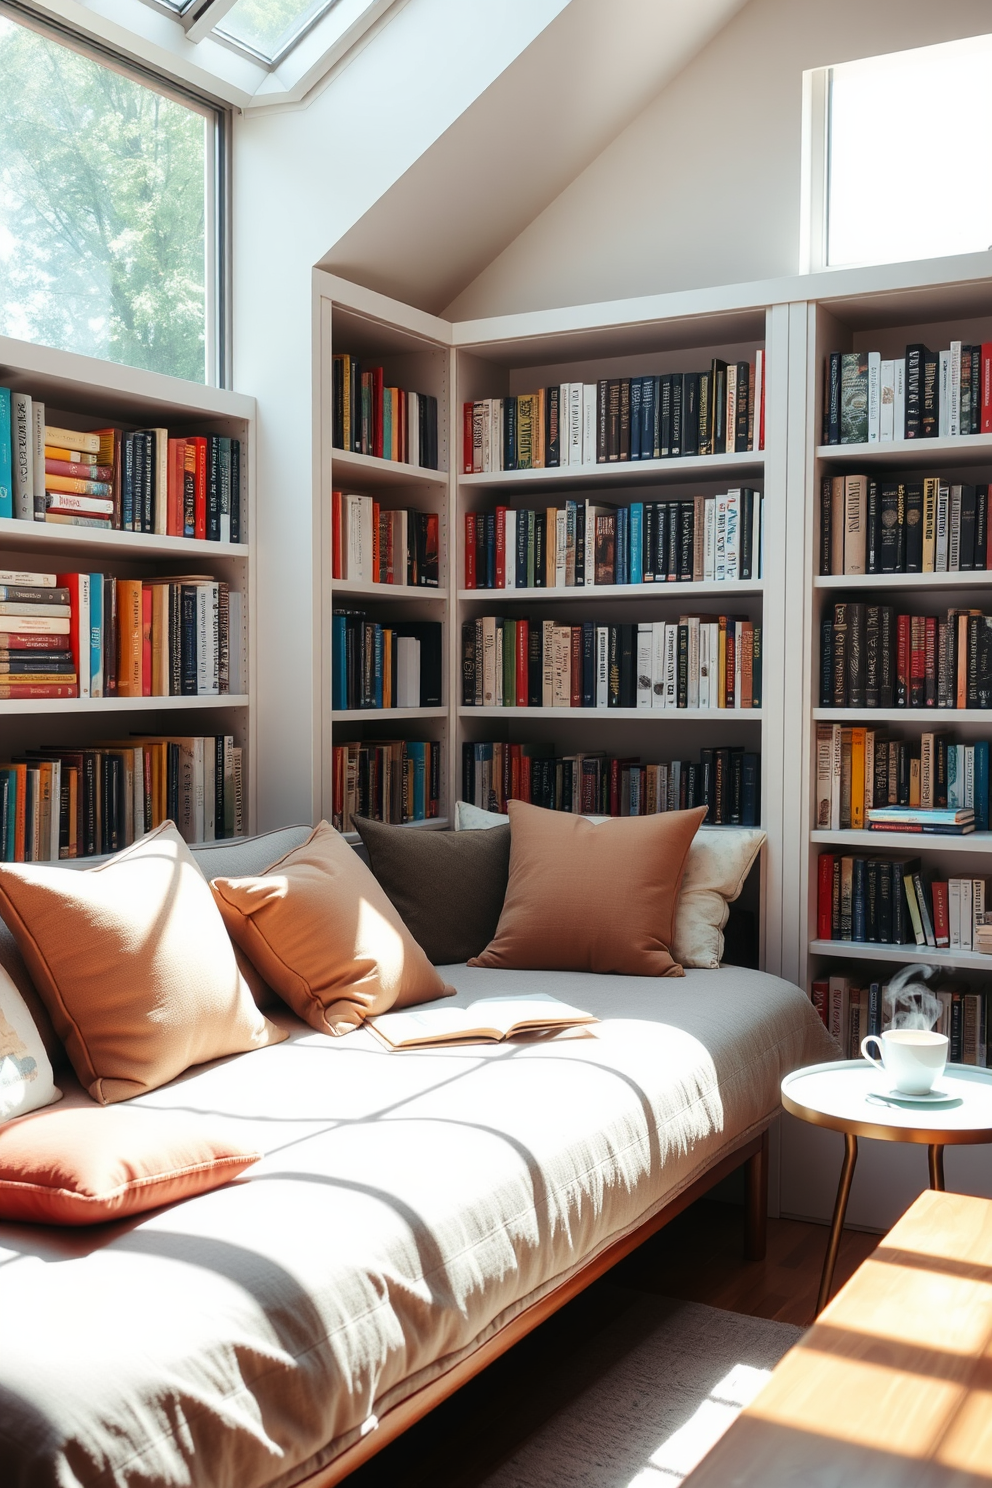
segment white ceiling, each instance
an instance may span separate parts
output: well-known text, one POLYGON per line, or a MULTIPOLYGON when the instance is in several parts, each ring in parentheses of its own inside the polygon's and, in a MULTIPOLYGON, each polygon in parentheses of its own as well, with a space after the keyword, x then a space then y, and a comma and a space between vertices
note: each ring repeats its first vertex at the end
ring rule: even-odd
MULTIPOLYGON (((562 191, 738 11, 746 0, 570 0, 560 14, 332 247, 320 266, 437 314, 562 191)), ((686 162, 644 159, 644 191, 672 190, 672 174, 686 167, 686 162)), ((624 212, 624 201, 603 200, 603 212, 624 212)))

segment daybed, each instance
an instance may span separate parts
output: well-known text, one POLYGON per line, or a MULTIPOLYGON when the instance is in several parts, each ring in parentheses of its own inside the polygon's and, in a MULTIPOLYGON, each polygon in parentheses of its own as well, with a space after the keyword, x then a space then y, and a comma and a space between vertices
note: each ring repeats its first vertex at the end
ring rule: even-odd
MULTIPOLYGON (((78 1230, 0 1224, 0 1481, 4 1488, 133 1488, 137 1484, 232 1488, 333 1484, 732 1168, 748 1162, 751 1245, 761 1248, 767 1127, 778 1109, 782 1074, 833 1054, 832 1044, 802 991, 775 976, 728 967, 673 979, 495 971, 455 965, 442 970, 464 1004, 481 995, 547 990, 602 1017, 594 1037, 390 1054, 365 1029, 331 1040, 283 1012, 269 1014, 292 1032, 286 1042, 199 1068, 131 1104, 229 1117, 267 1155, 243 1180, 137 1219, 78 1230)), ((258 872, 309 830, 289 829, 263 838, 195 850, 208 874, 258 872)), ((64 1069, 58 1076, 68 1102, 88 1101, 64 1069)))

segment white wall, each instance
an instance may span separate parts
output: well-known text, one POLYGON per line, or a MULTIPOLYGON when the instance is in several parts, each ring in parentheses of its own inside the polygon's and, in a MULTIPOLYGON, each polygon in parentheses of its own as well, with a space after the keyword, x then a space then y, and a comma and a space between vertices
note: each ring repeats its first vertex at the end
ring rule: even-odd
POLYGON ((311 557, 312 487, 311 446, 311 270, 328 249, 441 134, 567 4, 566 0, 410 0, 383 29, 308 105, 236 118, 233 144, 234 386, 258 398, 257 469, 258 737, 259 827, 312 819, 311 557))
MULTIPOLYGON (((798 271, 802 72, 806 69, 992 31, 992 9, 982 0, 814 0, 751 0, 657 97, 501 254, 440 312, 452 320, 764 278, 798 271)), ((866 170, 885 170, 884 141, 865 141, 866 170)))

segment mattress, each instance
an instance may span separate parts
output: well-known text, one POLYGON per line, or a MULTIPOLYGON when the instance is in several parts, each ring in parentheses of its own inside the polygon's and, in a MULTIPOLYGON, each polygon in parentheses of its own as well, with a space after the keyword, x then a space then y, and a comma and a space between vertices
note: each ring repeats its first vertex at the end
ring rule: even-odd
POLYGON ((288 1042, 205 1066, 132 1103, 135 1107, 174 1108, 229 1122, 266 1156, 243 1180, 135 1220, 77 1231, 0 1224, 0 1482, 7 1488, 264 1488, 289 1488, 372 1430, 384 1412, 446 1370, 617 1239, 632 1231, 726 1153, 747 1141, 778 1109, 781 1076, 837 1052, 800 989, 764 973, 731 968, 690 972, 681 980, 495 971, 457 966, 441 970, 463 1005, 480 996, 549 992, 601 1016, 593 1037, 389 1053, 364 1029, 332 1041, 284 1014, 288 1042))

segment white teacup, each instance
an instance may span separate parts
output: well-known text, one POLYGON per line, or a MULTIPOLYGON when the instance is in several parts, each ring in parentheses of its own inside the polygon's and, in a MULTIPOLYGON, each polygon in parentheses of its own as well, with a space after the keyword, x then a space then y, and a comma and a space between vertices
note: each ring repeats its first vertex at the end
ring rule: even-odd
POLYGON ((864 1058, 887 1072, 896 1091, 909 1096, 927 1095, 946 1066, 949 1040, 946 1035, 930 1031, 897 1029, 884 1032, 879 1036, 870 1035, 861 1041, 861 1052, 864 1058), (868 1052, 868 1046, 874 1043, 879 1047, 882 1057, 876 1058, 868 1052))

